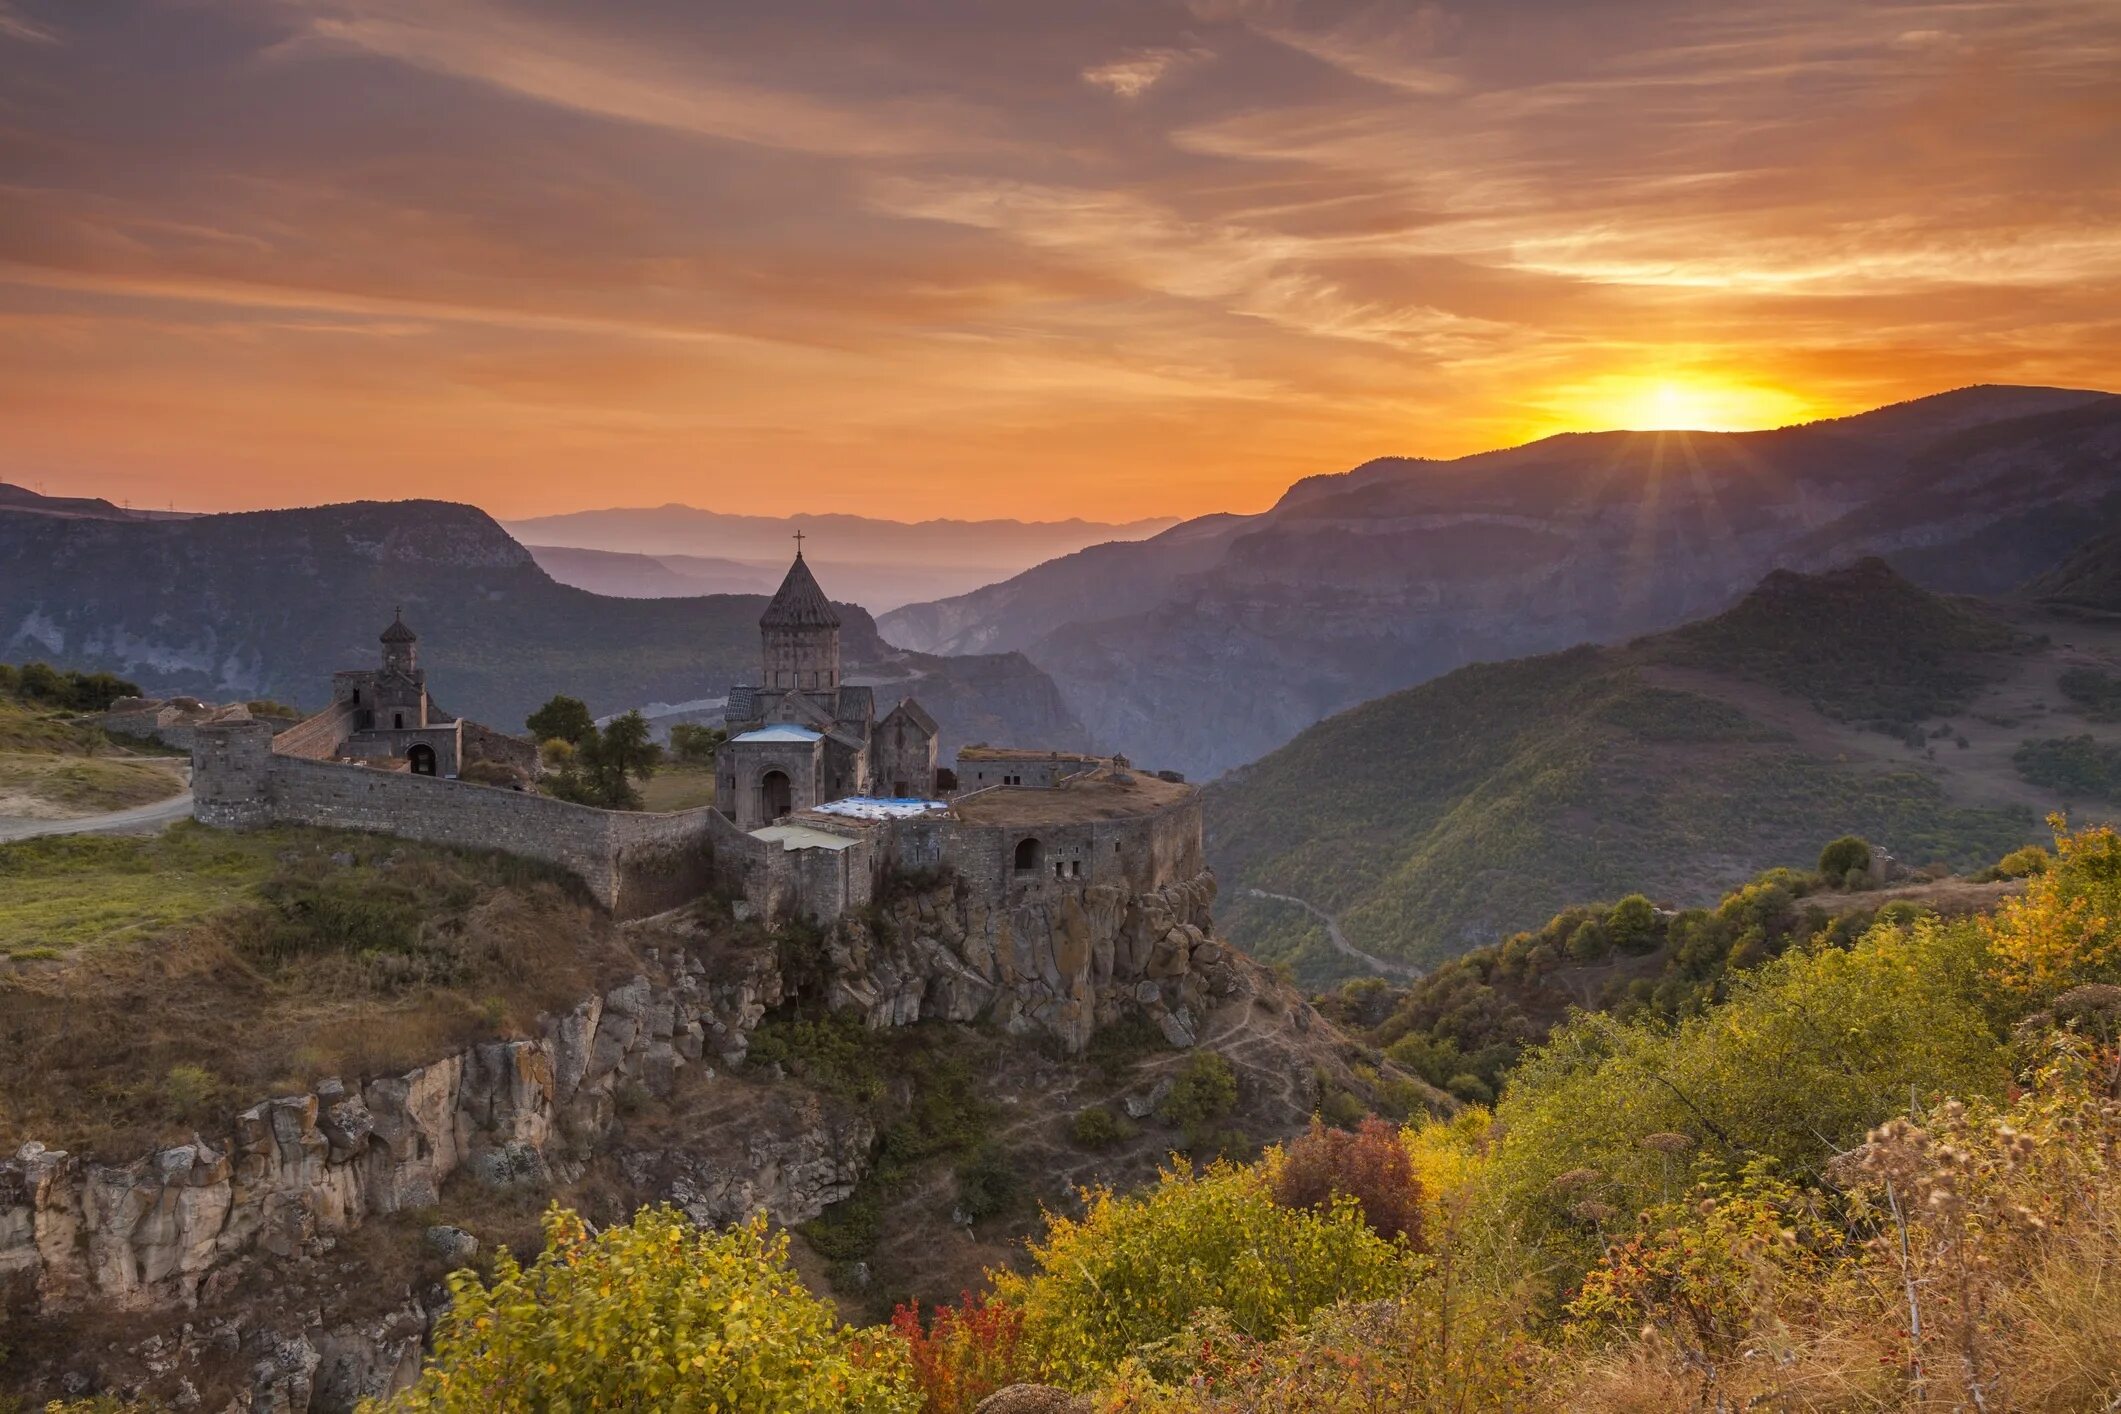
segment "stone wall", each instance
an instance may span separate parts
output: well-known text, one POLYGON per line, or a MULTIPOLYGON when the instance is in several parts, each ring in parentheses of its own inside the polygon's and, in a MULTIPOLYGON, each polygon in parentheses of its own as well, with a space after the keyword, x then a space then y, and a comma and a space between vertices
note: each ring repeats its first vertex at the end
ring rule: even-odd
POLYGON ((339 743, 353 733, 358 716, 358 709, 348 702, 340 701, 274 737, 274 749, 282 754, 316 760, 328 759, 334 754, 339 743))

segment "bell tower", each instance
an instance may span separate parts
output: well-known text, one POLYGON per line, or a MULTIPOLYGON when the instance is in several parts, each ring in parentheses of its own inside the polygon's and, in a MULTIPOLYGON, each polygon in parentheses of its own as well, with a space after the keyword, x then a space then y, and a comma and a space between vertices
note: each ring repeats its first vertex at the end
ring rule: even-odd
POLYGON ((836 692, 840 685, 840 618, 804 561, 798 532, 796 558, 760 621, 763 654, 761 686, 765 689, 804 692, 836 692))

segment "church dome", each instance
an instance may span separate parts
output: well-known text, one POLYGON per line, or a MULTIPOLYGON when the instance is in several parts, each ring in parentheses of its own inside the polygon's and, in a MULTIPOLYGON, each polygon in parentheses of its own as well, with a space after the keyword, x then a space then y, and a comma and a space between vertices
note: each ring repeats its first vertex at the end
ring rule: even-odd
POLYGON ((782 583, 760 620, 761 629, 810 628, 839 628, 841 620, 799 552, 782 583))
POLYGON ((395 610, 392 624, 385 629, 381 635, 381 641, 386 644, 413 643, 417 641, 417 634, 402 620, 402 610, 395 610))

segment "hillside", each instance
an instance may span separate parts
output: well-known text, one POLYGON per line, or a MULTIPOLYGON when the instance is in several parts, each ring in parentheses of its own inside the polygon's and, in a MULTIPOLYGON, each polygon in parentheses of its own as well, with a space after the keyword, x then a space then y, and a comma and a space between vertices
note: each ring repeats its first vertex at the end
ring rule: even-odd
MULTIPOLYGON (((556 691, 578 696, 600 714, 646 702, 708 699, 757 674, 757 623, 764 597, 732 595, 663 599, 610 599, 558 584, 488 516, 472 507, 416 500, 149 521, 78 519, 0 511, 0 655, 118 672, 154 692, 320 705, 332 670, 373 662, 377 635, 396 605, 416 627, 437 699, 445 708, 507 729, 556 691)), ((1082 732, 1049 680, 1018 655, 945 660, 886 646, 866 612, 843 604, 845 652, 854 681, 876 684, 881 712, 913 685, 943 725, 947 745, 974 738, 1073 745, 1082 732)))
POLYGON ((1231 935, 1259 955, 1293 961, 1314 980, 1364 970, 1331 950, 1313 915, 1250 890, 1293 896, 1334 917, 1355 948, 1427 966, 1542 921, 1566 903, 1642 889, 1663 904, 1696 905, 1772 865, 1809 865, 1825 839, 1852 833, 1881 843, 1903 862, 1974 867, 2038 836, 2047 811, 2086 804, 2095 793, 2055 788, 2050 753, 2024 751, 2034 735, 2121 741, 2121 728, 2087 694, 2121 664, 2121 633, 1942 600, 1873 561, 1812 577, 1777 571, 1724 615, 1632 643, 1471 667, 1334 716, 1209 788, 1209 854, 1226 886, 1231 935))
POLYGON ((1849 418, 1762 433, 1580 433, 1449 461, 1383 458, 1338 475, 1306 478, 1261 515, 1204 517, 1142 542, 1088 549, 953 600, 908 606, 880 617, 887 639, 931 652, 1022 650, 1053 676, 1099 741, 1202 777, 1262 756, 1328 714, 1467 664, 1655 632, 1725 608, 1774 567, 1813 572, 1878 554, 1919 583, 1953 592, 2004 594, 2053 564, 2121 506, 2121 399, 2090 391, 1987 387, 1962 390, 1849 418))
POLYGON ((151 745, 114 742, 96 728, 77 724, 80 713, 101 708, 132 684, 57 673, 34 666, 26 676, 18 667, 0 661, 0 838, 35 821, 63 820, 165 800, 180 793, 185 783, 179 764, 151 745))
POLYGON ((2121 529, 2111 529, 2084 543, 2061 564, 2032 581, 2025 590, 2029 596, 2045 604, 2067 609, 2086 609, 2102 613, 2121 613, 2121 529))

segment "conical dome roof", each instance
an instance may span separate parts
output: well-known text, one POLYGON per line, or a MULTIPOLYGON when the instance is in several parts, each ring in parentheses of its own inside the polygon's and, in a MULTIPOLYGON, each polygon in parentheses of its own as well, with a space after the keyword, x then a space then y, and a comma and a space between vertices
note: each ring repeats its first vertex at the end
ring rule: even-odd
POLYGON ((395 609, 393 623, 385 629, 381 635, 381 642, 388 644, 417 642, 417 635, 402 620, 402 609, 395 609))
POLYGON ((841 620, 798 551, 795 559, 781 585, 760 620, 761 629, 817 627, 839 628, 841 620))

